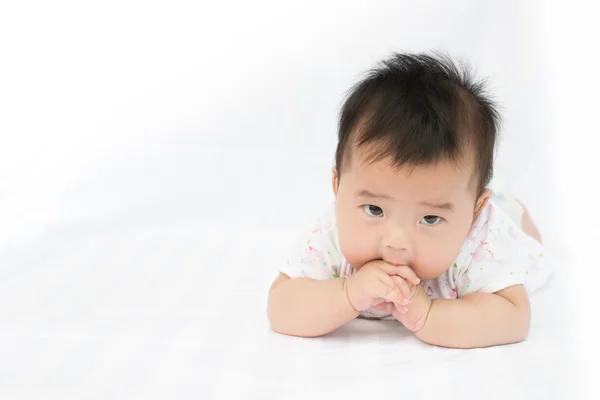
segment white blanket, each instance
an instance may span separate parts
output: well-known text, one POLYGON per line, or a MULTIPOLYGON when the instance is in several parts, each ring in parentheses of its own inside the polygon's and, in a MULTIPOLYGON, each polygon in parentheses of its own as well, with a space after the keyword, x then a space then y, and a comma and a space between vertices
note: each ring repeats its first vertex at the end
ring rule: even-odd
POLYGON ((487 349, 467 350, 444 349, 423 344, 395 322, 356 320, 323 338, 307 339, 279 335, 270 330, 266 316, 266 298, 279 251, 264 252, 266 240, 273 249, 284 249, 295 232, 240 229, 228 223, 202 226, 192 224, 149 229, 107 228, 96 233, 82 225, 35 238, 25 248, 5 249, 2 258, 20 261, 0 271, 0 394, 6 399, 29 398, 180 398, 223 399, 228 397, 257 399, 274 398, 415 398, 558 399, 571 398, 568 365, 573 365, 572 340, 563 319, 568 306, 561 302, 560 282, 556 275, 548 287, 532 297, 533 317, 530 337, 524 343, 487 349))
POLYGON ((485 4, 470 0, 448 2, 380 1, 351 6, 349 1, 306 1, 300 6, 275 2, 133 2, 123 0, 74 4, 10 2, 0 13, 0 399, 227 399, 309 399, 579 399, 582 357, 590 367, 597 365, 591 355, 598 336, 582 324, 597 314, 592 283, 597 284, 597 257, 578 263, 567 255, 583 255, 566 241, 592 253, 596 247, 595 209, 597 196, 583 195, 579 188, 595 187, 597 153, 591 139, 576 141, 576 136, 596 128, 591 70, 594 45, 584 43, 597 34, 579 34, 578 27, 596 27, 593 11, 585 12, 589 21, 564 21, 577 7, 568 2, 561 7, 516 1, 485 4), (475 350, 453 350, 424 345, 395 323, 357 320, 321 339, 299 339, 272 333, 266 317, 267 291, 286 249, 331 199, 330 172, 335 148, 336 117, 345 91, 377 60, 396 50, 442 49, 468 60, 480 76, 489 78, 494 96, 499 98, 505 120, 497 163, 538 225, 547 244, 565 258, 547 288, 532 296, 533 316, 530 337, 522 344, 475 350), (580 280, 576 289, 564 284, 569 277, 580 280), (579 206, 566 206, 568 197, 577 198, 579 206))

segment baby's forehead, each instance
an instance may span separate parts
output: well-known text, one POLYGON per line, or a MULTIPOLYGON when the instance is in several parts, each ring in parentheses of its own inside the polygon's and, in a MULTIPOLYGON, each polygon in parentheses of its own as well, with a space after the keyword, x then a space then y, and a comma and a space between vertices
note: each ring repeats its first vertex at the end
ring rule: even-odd
POLYGON ((375 160, 363 151, 357 150, 348 161, 347 168, 343 174, 349 174, 356 185, 372 185, 388 191, 409 189, 418 192, 437 193, 441 196, 450 196, 458 191, 474 191, 476 187, 477 174, 475 174, 475 161, 468 163, 462 161, 444 160, 420 164, 400 164, 390 157, 375 160))

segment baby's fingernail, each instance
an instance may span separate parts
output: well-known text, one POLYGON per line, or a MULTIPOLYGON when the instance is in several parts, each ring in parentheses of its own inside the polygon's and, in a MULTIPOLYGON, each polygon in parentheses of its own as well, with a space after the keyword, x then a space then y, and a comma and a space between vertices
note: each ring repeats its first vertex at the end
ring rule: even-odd
POLYGON ((403 299, 402 302, 402 304, 407 305, 409 303, 408 299, 403 299))
POLYGON ((418 278, 415 279, 415 284, 416 284, 420 283, 420 279, 418 278))

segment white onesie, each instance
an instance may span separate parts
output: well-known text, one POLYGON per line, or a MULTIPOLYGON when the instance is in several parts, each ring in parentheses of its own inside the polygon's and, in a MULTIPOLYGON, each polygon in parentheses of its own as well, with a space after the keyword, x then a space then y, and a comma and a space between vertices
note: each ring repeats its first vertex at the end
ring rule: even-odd
MULTIPOLYGON (((459 251, 458 255, 447 271, 438 277, 421 283, 430 298, 441 298, 454 299, 474 292, 493 293, 516 284, 523 284, 530 295, 545 284, 551 274, 553 262, 542 245, 522 231, 520 224, 522 211, 516 202, 505 193, 495 192, 473 224, 459 251)), ((351 276, 356 271, 346 260, 340 250, 336 219, 335 207, 333 203, 318 220, 311 232, 306 235, 298 246, 293 250, 279 271, 291 277, 305 277, 322 280, 351 276)), ((393 319, 390 314, 372 309, 361 312, 361 317, 393 319)))

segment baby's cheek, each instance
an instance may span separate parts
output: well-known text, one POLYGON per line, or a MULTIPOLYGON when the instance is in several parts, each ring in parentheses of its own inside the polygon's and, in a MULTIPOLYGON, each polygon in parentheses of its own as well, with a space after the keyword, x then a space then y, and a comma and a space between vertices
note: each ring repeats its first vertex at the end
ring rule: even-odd
POLYGON ((344 235, 340 232, 339 236, 340 246, 342 253, 346 259, 356 270, 366 263, 377 258, 377 253, 373 251, 369 243, 362 238, 350 235, 344 235))
POLYGON ((438 277, 450 268, 456 256, 456 252, 449 249, 438 248, 438 251, 427 251, 419 253, 418 257, 413 261, 413 269, 417 275, 422 280, 427 280, 434 279, 438 277))

